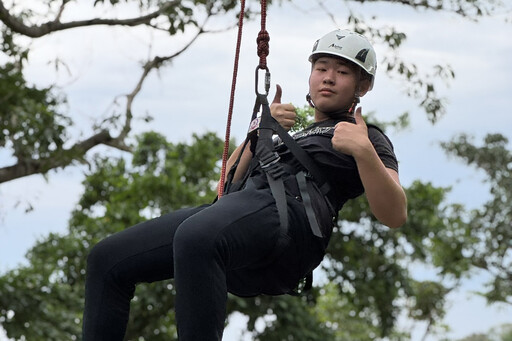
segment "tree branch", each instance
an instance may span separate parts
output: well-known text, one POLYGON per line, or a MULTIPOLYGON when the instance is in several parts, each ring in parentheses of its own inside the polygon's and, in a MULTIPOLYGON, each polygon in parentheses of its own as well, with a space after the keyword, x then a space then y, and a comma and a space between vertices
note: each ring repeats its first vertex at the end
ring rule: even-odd
POLYGON ((55 169, 61 167, 63 168, 69 165, 75 160, 83 159, 84 155, 92 148, 100 144, 104 144, 114 146, 125 151, 127 148, 115 143, 107 130, 103 130, 87 139, 77 143, 67 150, 60 151, 50 157, 42 159, 29 159, 19 160, 17 164, 8 167, 0 168, 0 183, 16 179, 35 174, 43 174, 52 169, 55 169))
MULTIPOLYGON (((210 17, 214 15, 210 11, 195 35, 187 44, 173 54, 166 56, 156 56, 151 60, 144 64, 142 73, 134 88, 130 93, 126 95, 127 101, 126 105, 125 120, 122 130, 117 137, 112 137, 106 128, 87 139, 77 143, 68 149, 56 151, 52 156, 40 159, 28 158, 19 158, 16 164, 8 167, 0 168, 0 183, 35 174, 43 174, 52 169, 68 166, 76 160, 83 160, 87 152, 94 147, 101 144, 113 147, 121 150, 131 152, 130 148, 125 141, 131 129, 131 124, 133 116, 132 110, 132 106, 136 96, 140 93, 144 82, 151 71, 160 67, 166 62, 180 55, 188 49, 197 39, 201 34, 210 33, 204 29, 210 17)), ((6 18, 2 12, 5 8, 0 0, 0 19, 6 18)), ((31 29, 10 16, 9 18, 15 20, 16 24, 23 25, 23 29, 31 29)), ((63 0, 59 13, 63 13, 62 12, 67 0, 63 0)), ((175 2, 170 2, 165 6, 169 6, 175 2)), ((162 12, 165 9, 161 8, 158 12, 162 12)))
POLYGON ((135 98, 141 90, 144 82, 147 77, 152 70, 160 68, 164 63, 178 56, 187 50, 197 39, 201 34, 205 33, 204 28, 210 16, 208 15, 203 24, 199 28, 195 36, 184 46, 179 50, 171 55, 167 56, 155 56, 152 60, 145 63, 142 74, 140 78, 132 92, 126 95, 127 99, 126 110, 126 118, 124 126, 118 137, 112 140, 118 142, 122 142, 126 137, 131 129, 131 121, 133 117, 132 109, 132 105, 135 98))
POLYGON ((55 17, 54 22, 59 22, 66 5, 67 4, 69 0, 62 0, 62 3, 57 14, 56 19, 55 17))
POLYGON ((13 31, 32 38, 38 38, 53 32, 74 28, 89 26, 105 25, 110 26, 136 26, 145 24, 149 24, 151 20, 161 15, 168 9, 178 4, 181 1, 175 0, 164 3, 158 10, 143 16, 126 19, 107 19, 97 18, 85 20, 73 21, 65 23, 60 22, 60 16, 64 8, 66 2, 64 1, 55 19, 47 22, 40 25, 28 26, 18 19, 10 14, 8 9, 6 9, 2 1, 0 1, 0 20, 13 31))

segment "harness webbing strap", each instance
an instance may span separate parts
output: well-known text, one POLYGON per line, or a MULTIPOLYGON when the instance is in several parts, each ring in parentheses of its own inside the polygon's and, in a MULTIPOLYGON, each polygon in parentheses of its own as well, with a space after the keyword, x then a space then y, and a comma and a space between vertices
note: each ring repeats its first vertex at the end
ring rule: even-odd
POLYGON ((273 196, 276 202, 276 207, 278 211, 281 229, 286 232, 288 228, 288 211, 287 207, 286 194, 284 184, 282 178, 274 178, 267 172, 267 179, 273 196))
POLYGON ((323 237, 323 235, 318 224, 314 211, 312 207, 312 203, 311 198, 308 191, 306 179, 304 172, 300 172, 296 174, 297 182, 302 199, 310 226, 311 229, 314 235, 321 238, 323 237))
POLYGON ((310 157, 304 149, 298 145, 298 144, 278 122, 274 120, 276 132, 286 146, 294 156, 300 163, 310 174, 313 178, 324 196, 330 191, 330 186, 325 178, 324 174, 316 164, 314 160, 310 157))
POLYGON ((288 216, 286 194, 283 179, 284 170, 280 162, 280 156, 273 149, 273 143, 272 138, 275 124, 272 123, 276 122, 271 115, 269 104, 266 95, 257 94, 257 102, 261 108, 261 120, 259 128, 259 134, 255 151, 256 156, 262 169, 265 173, 273 196, 276 202, 276 206, 279 214, 281 228, 285 231, 288 229, 288 216))

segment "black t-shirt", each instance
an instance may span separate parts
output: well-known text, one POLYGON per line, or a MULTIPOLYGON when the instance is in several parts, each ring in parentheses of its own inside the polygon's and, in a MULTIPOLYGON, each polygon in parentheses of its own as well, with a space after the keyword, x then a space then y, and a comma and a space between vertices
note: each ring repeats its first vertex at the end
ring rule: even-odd
MULTIPOLYGON (((328 195, 330 201, 336 210, 339 210, 348 199, 354 198, 362 194, 364 190, 357 168, 356 163, 353 157, 339 152, 333 149, 331 139, 334 132, 334 126, 340 120, 328 120, 315 123, 302 131, 296 133, 292 136, 295 140, 313 159, 324 173, 325 178, 331 186, 331 190, 328 195)), ((372 125, 368 125, 368 136, 385 167, 393 169, 398 172, 398 163, 394 152, 392 143, 384 133, 378 128, 372 125)), ((276 142, 276 151, 280 154, 282 162, 287 164, 298 170, 303 168, 298 161, 279 139, 276 142)))

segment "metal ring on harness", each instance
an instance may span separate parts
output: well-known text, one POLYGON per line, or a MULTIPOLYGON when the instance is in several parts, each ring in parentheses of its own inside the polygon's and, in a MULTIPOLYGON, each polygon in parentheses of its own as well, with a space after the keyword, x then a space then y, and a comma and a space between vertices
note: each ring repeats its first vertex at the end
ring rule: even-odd
POLYGON ((256 68, 255 73, 255 92, 257 96, 263 95, 264 94, 259 92, 259 76, 260 70, 264 70, 265 72, 265 76, 264 87, 265 91, 264 95, 268 95, 269 94, 271 78, 271 75, 268 67, 261 68, 259 64, 256 68))

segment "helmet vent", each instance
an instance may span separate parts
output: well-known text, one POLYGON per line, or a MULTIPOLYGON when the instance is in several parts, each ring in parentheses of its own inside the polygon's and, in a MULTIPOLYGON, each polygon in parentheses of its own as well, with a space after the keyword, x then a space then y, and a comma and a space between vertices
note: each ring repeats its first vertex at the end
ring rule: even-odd
POLYGON ((370 49, 363 49, 359 51, 355 57, 358 60, 364 63, 366 60, 369 50, 370 49))
POLYGON ((313 52, 317 50, 318 46, 320 40, 317 40, 314 45, 312 51, 313 52))

